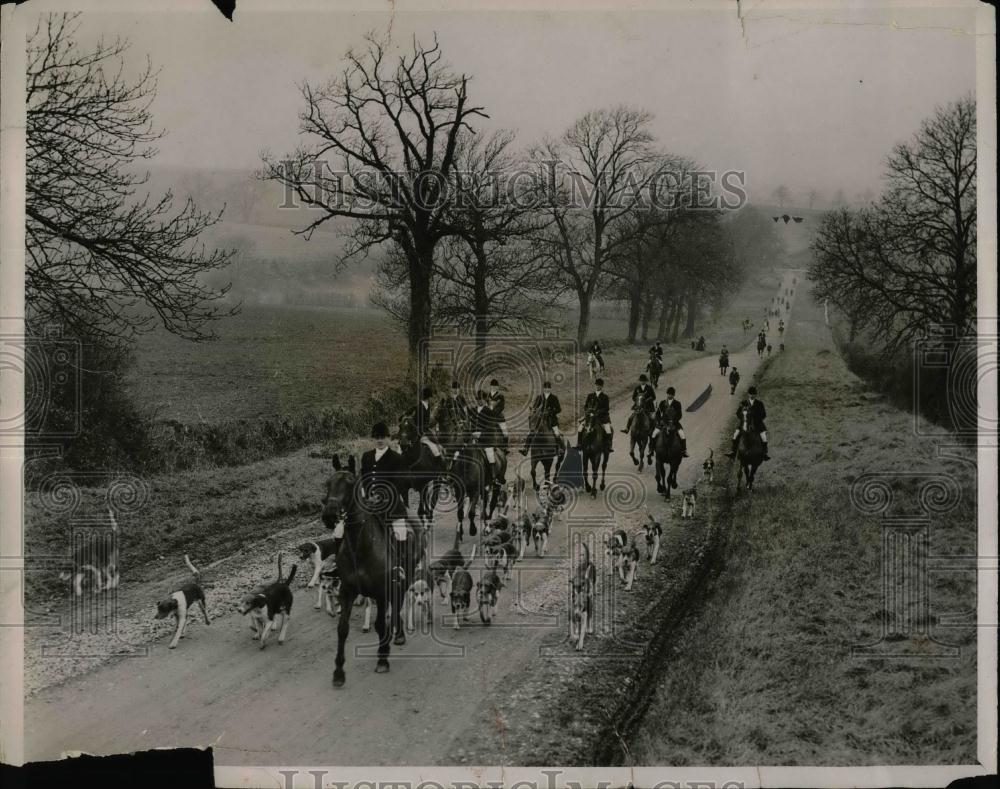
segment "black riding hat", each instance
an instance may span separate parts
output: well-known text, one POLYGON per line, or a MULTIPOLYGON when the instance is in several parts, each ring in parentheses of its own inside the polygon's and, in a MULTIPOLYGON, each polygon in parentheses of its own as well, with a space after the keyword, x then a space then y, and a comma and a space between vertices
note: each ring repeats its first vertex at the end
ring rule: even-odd
POLYGON ((490 380, 490 386, 499 387, 499 382, 496 378, 490 380))
POLYGON ((640 382, 648 382, 648 377, 644 374, 640 374, 639 379, 640 382))
POLYGON ((458 381, 453 381, 451 385, 452 390, 453 389, 460 389, 460 385, 458 381))
POLYGON ((421 389, 421 399, 428 400, 433 397, 433 390, 430 386, 426 386, 421 389))
POLYGON ((381 421, 374 424, 372 428, 371 435, 372 438, 376 439, 389 437, 389 433, 386 423, 381 421))
POLYGON ((550 381, 545 381, 543 384, 543 388, 546 388, 551 389, 552 385, 550 381))
POLYGON ((601 378, 597 378, 595 381, 595 386, 603 386, 605 381, 601 378))
POLYGON ((748 388, 748 395, 756 395, 757 393, 757 388, 754 386, 752 386, 748 388))
POLYGON ((669 395, 674 395, 675 391, 674 387, 668 387, 666 390, 666 394, 669 395))

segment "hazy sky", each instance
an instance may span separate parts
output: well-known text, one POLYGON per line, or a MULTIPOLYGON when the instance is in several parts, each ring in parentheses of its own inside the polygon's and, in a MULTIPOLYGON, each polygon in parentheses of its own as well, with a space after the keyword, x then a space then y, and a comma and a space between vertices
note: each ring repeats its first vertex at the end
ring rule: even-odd
MULTIPOLYGON (((435 30, 450 65, 473 76, 470 94, 492 117, 481 125, 515 128, 522 146, 563 130, 586 110, 622 103, 642 106, 655 114, 654 131, 664 149, 693 157, 711 168, 746 170, 751 199, 767 200, 776 185, 783 183, 801 195, 813 187, 828 195, 841 188, 849 198, 867 188, 877 188, 883 160, 893 144, 910 136, 937 105, 975 90, 975 42, 972 11, 778 11, 757 3, 742 26, 735 9, 665 5, 663 11, 490 11, 406 12, 407 3, 400 0, 392 22, 394 40, 407 44, 412 33, 427 39, 435 30)), ((321 80, 337 72, 342 54, 369 29, 385 29, 389 13, 311 12, 254 13, 242 3, 232 24, 210 8, 201 13, 89 14, 80 32, 120 34, 131 39, 136 59, 147 53, 161 71, 154 111, 157 123, 169 131, 157 160, 160 164, 253 169, 264 147, 279 155, 296 144, 297 114, 303 105, 295 83, 321 80)))

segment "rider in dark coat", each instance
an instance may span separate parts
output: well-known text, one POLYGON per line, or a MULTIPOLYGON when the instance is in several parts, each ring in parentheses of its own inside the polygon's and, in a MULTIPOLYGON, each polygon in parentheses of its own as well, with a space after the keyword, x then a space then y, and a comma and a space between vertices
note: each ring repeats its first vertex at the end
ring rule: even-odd
POLYGON ((624 433, 629 433, 634 417, 636 410, 643 410, 650 414, 654 412, 656 406, 655 391, 648 381, 648 377, 644 374, 639 375, 639 383, 634 389, 632 394, 633 406, 633 410, 628 419, 626 426, 622 431, 624 433))
MULTIPOLYGON (((541 412, 540 429, 551 429, 556 436, 561 436, 558 424, 558 416, 561 411, 561 406, 558 399, 551 391, 551 382, 545 381, 543 385, 543 393, 537 396, 533 402, 531 410, 532 415, 541 412)), ((533 435, 529 434, 521 450, 521 454, 527 455, 530 441, 533 435)))
POLYGON ((420 442, 426 444, 431 450, 434 457, 443 457, 443 447, 437 442, 432 428, 433 420, 433 413, 430 404, 434 394, 431 387, 426 386, 421 389, 421 398, 418 403, 409 413, 414 422, 420 442))
MULTIPOLYGON (((613 434, 610 417, 610 401, 607 394, 603 390, 604 380, 598 377, 595 381, 595 392, 588 393, 584 406, 584 415, 592 411, 596 421, 601 427, 603 431, 604 444, 606 451, 612 452, 613 434)), ((582 428, 585 418, 580 420, 580 428, 577 434, 577 449, 581 448, 582 428)))
POLYGON ((361 460, 360 479, 361 491, 366 503, 371 510, 379 514, 385 514, 386 518, 394 527, 400 525, 405 526, 406 511, 405 506, 407 485, 404 477, 407 470, 402 457, 388 446, 389 432, 384 422, 378 422, 373 427, 371 434, 376 443, 376 447, 363 453, 361 460), (399 525, 398 520, 403 518, 403 523, 399 525))
POLYGON ((734 366, 731 371, 729 375, 729 382, 731 386, 731 395, 735 393, 735 389, 740 381, 741 376, 736 367, 734 366))
POLYGON ((499 429, 502 436, 502 443, 497 445, 506 449, 508 442, 508 433, 507 426, 504 415, 505 403, 505 396, 500 392, 498 380, 494 378, 490 382, 490 391, 488 397, 488 404, 496 417, 499 429))
POLYGON ((688 457, 686 446, 686 436, 681 422, 683 413, 681 402, 674 398, 675 392, 674 387, 667 387, 666 392, 666 399, 662 400, 657 407, 654 417, 655 427, 651 438, 656 437, 660 430, 664 429, 668 418, 672 419, 681 442, 682 456, 688 457))
MULTIPOLYGON (((489 400, 487 393, 481 390, 476 394, 477 404, 470 412, 470 429, 477 443, 484 451, 490 466, 489 470, 491 474, 496 460, 496 448, 501 444, 502 434, 499 428, 499 420, 496 414, 488 404, 489 400)), ((504 480, 499 478, 498 483, 503 484, 504 480)))
POLYGON ((751 429, 759 433, 763 446, 764 460, 769 460, 768 449, 768 441, 765 422, 766 410, 763 401, 757 399, 757 387, 751 386, 748 390, 748 398, 741 403, 737 411, 738 427, 733 437, 732 452, 726 453, 728 457, 736 457, 739 437, 742 429, 744 411, 749 411, 749 424, 751 429))
POLYGON ((605 367, 602 354, 602 349, 598 341, 595 340, 592 344, 589 352, 594 355, 597 361, 600 368, 605 367))

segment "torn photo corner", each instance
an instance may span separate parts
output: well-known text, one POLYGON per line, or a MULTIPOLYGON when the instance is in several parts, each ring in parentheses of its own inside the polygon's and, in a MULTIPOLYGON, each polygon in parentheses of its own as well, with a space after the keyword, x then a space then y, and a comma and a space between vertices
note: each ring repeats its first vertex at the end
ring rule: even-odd
POLYGON ((936 786, 997 772, 997 351, 995 11, 979 2, 681 2, 397 0, 391 3, 182 0, 173 4, 30 0, 0 9, 0 580, 0 756, 36 779, 66 770, 184 771, 192 784, 256 787, 577 787, 936 786))

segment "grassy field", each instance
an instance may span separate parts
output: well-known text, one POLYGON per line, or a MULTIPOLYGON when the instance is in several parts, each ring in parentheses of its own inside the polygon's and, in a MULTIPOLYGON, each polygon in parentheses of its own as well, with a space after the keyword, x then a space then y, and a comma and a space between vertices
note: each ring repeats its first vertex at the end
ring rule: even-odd
POLYGON ((882 525, 878 516, 864 514, 851 504, 851 483, 865 472, 901 475, 888 481, 894 496, 892 515, 916 513, 920 474, 951 477, 961 494, 958 504, 932 517, 929 555, 968 555, 976 553, 976 455, 961 450, 955 459, 937 459, 935 445, 914 435, 913 416, 886 403, 846 369, 828 337, 821 308, 807 306, 803 293, 788 338, 789 351, 773 359, 761 376, 773 460, 765 464, 753 497, 737 501, 731 526, 732 551, 703 604, 678 635, 659 688, 632 749, 638 764, 811 764, 834 765, 970 763, 976 752, 976 627, 939 625, 942 617, 976 610, 975 572, 930 573, 931 637, 959 648, 957 656, 932 658, 934 644, 921 636, 891 639, 885 645, 909 657, 852 658, 851 647, 879 641, 885 612, 881 563, 882 525))

